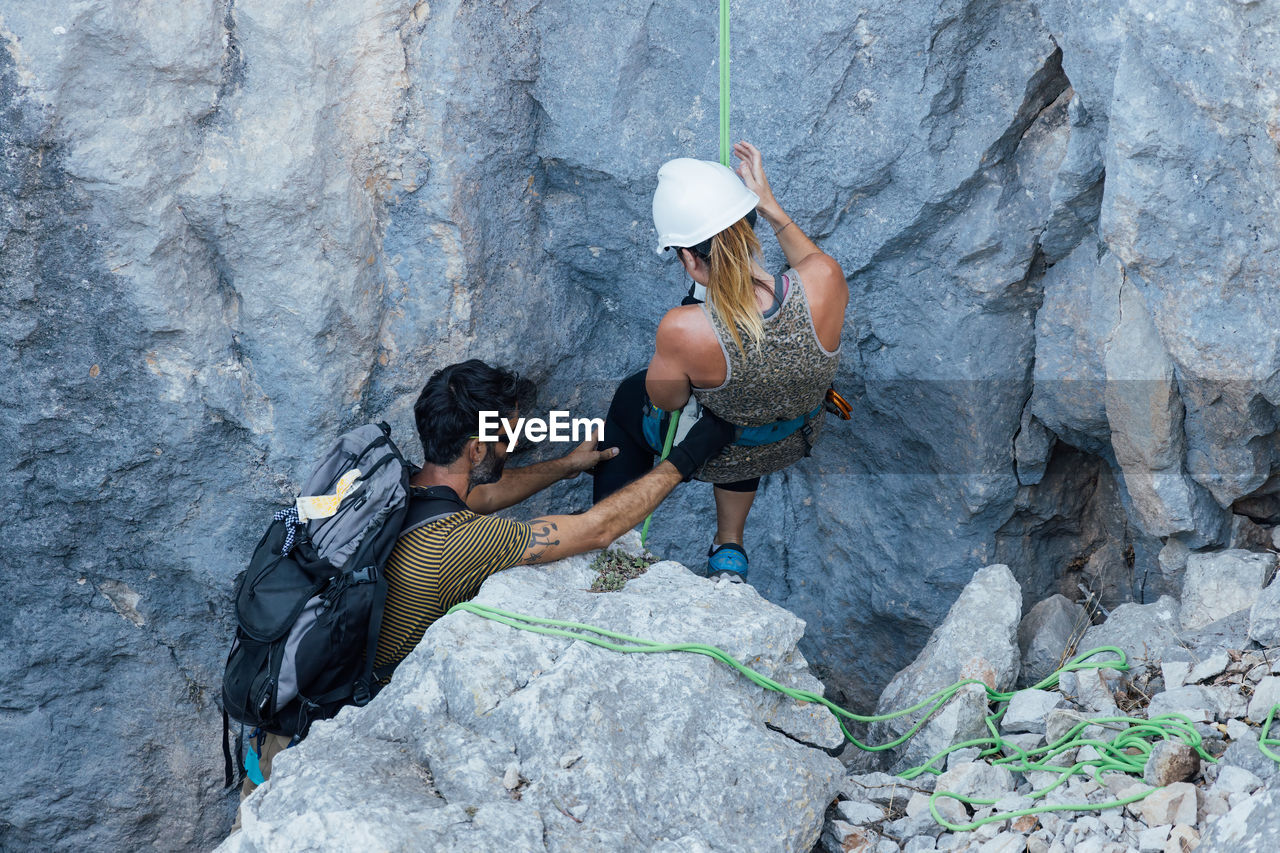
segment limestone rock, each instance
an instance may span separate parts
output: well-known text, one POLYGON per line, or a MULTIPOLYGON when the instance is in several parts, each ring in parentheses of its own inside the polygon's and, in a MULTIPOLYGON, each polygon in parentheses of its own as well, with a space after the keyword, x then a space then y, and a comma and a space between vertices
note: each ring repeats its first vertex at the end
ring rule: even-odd
POLYGON ((1212 786, 1212 791, 1230 796, 1239 794, 1252 795, 1262 786, 1263 782, 1259 777, 1245 769, 1240 767, 1228 765, 1222 768, 1212 786))
MULTIPOLYGON (((653 253, 648 203, 656 166, 671 156, 715 157, 715 15, 702 3, 230 0, 164 4, 98 0, 0 0, 0 442, 13 475, 0 484, 0 525, 18 620, 0 628, 0 682, 7 685, 0 742, 45 746, 0 755, 1 847, 82 849, 209 848, 227 831, 233 806, 207 756, 219 753, 217 683, 230 635, 228 591, 265 525, 319 448, 345 425, 386 418, 412 454, 412 400, 429 370, 472 355, 515 366, 543 383, 543 401, 602 416, 615 382, 648 362, 655 320, 684 293, 684 275, 653 253)), ((1083 556, 1105 604, 1178 590, 1155 564, 1160 542, 1142 525, 1177 521, 1197 489, 1268 524, 1280 519, 1276 433, 1280 177, 1273 141, 1276 24, 1268 3, 1144 0, 1105 7, 1062 0, 950 6, 910 0, 892 6, 745 4, 735 10, 733 123, 759 143, 786 209, 844 266, 853 294, 838 383, 858 401, 851 424, 829 424, 811 458, 763 484, 749 533, 756 589, 809 623, 802 650, 850 705, 864 708, 921 647, 976 568, 993 560, 1014 565, 1029 604, 1058 591, 1056 570, 1083 556), (1124 346, 1144 310, 1165 353, 1148 389, 1107 410, 1106 353, 1124 346), (1116 478, 1112 432, 1132 443, 1116 478), (778 33, 800 48, 778 62, 778 33), (1133 402, 1157 403, 1149 424, 1133 402)), ((710 489, 684 486, 657 513, 651 545, 694 566, 706 545, 710 489)), ((516 511, 524 517, 587 505, 582 477, 516 511)), ((1187 541, 1225 544, 1231 531, 1209 527, 1187 541)), ((1159 355, 1149 334, 1135 351, 1159 355)), ((783 260, 766 238, 769 268, 783 260)))
MULTIPOLYGON (((1053 744, 1065 737, 1076 727, 1093 719, 1105 716, 1100 714, 1088 714, 1066 709, 1059 709, 1050 712, 1046 719, 1046 743, 1053 744)), ((1085 725, 1077 735, 1089 739, 1109 739, 1108 730, 1100 725, 1085 725)))
MULTIPOLYGON (((882 693, 876 713, 905 708, 962 679, 978 679, 993 689, 1007 690, 1018 677, 1019 659, 1016 635, 1021 609, 1021 589, 1007 566, 993 565, 977 571, 921 652, 911 664, 896 675, 882 693)), ((910 741, 892 751, 891 759, 895 772, 919 764, 952 743, 980 734, 986 713, 985 692, 977 684, 965 688, 910 741)), ((874 744, 893 739, 910 727, 920 713, 872 725, 869 737, 874 744)))
POLYGON ((827 824, 821 837, 821 846, 823 850, 833 853, 871 853, 876 849, 875 845, 880 837, 874 830, 865 827, 853 825, 841 820, 833 820, 827 824))
MULTIPOLYGON (((450 849, 541 849, 563 845, 647 850, 664 840, 696 835, 711 849, 809 849, 819 838, 826 808, 841 783, 842 765, 808 743, 829 747, 842 741, 830 714, 759 689, 730 669, 700 654, 623 655, 576 641, 519 631, 465 612, 436 621, 375 702, 316 725, 309 737, 276 766, 271 781, 244 804, 244 828, 221 848, 225 852, 356 846, 355 838, 376 839, 379 845, 450 849), (582 754, 567 770, 560 760, 569 751, 582 754), (379 755, 378 771, 366 768, 366 754, 379 755), (517 786, 507 785, 518 755, 517 786)), ((793 616, 764 601, 749 587, 722 591, 674 562, 658 563, 617 593, 591 594, 589 559, 581 556, 542 568, 510 569, 486 580, 477 601, 506 610, 605 626, 623 633, 671 642, 694 640, 715 644, 780 682, 822 692, 795 648, 804 627, 793 616)))
POLYGON ((1222 674, 1227 668, 1230 658, 1225 650, 1219 650, 1192 666, 1186 676, 1186 683, 1193 684, 1204 682, 1222 674))
POLYGON ((1189 853, 1196 848, 1200 841, 1200 834, 1194 827, 1186 825, 1174 826, 1165 847, 1165 853, 1189 853))
POLYGON ((1094 669, 1083 669, 1072 672, 1063 673, 1059 682, 1060 693, 1081 707, 1100 716, 1119 716, 1119 710, 1116 705, 1111 687, 1103 677, 1104 670, 1094 669))
POLYGON ((1044 733, 1046 718, 1050 711, 1065 705, 1062 695, 1052 691, 1026 689, 1015 693, 1009 703, 1001 720, 1001 729, 1010 733, 1044 733))
POLYGON ((932 819, 932 813, 931 809, 935 807, 942 818, 956 824, 961 824, 968 821, 969 815, 964 804, 958 800, 951 797, 940 797, 935 801, 930 795, 917 792, 912 795, 906 806, 906 816, 914 820, 932 819))
POLYGON ((1160 693, 1153 697, 1148 706, 1148 716, 1152 718, 1169 713, 1182 713, 1194 721, 1208 721, 1220 716, 1230 716, 1228 707, 1224 707, 1224 695, 1213 689, 1199 686, 1184 686, 1160 693))
POLYGON ((854 826, 862 826, 883 821, 886 815, 882 808, 868 803, 861 803, 851 800, 846 800, 837 804, 836 809, 842 820, 854 826))
POLYGON ((1137 804, 1143 819, 1149 826, 1168 824, 1195 824, 1197 820, 1197 796, 1195 786, 1187 782, 1178 782, 1155 791, 1137 804))
POLYGON ((1280 788, 1269 787, 1252 796, 1212 823, 1204 834, 1197 849, 1201 853, 1268 853, 1280 848, 1280 788))
POLYGON ((928 836, 916 836, 906 840, 903 846, 901 847, 902 853, 928 853, 936 848, 936 840, 928 836))
POLYGON ((993 799, 998 799, 1014 788, 1013 776, 1007 768, 982 761, 978 761, 960 765, 946 771, 937 778, 936 790, 950 792, 963 797, 993 799))
POLYGON ((1249 646, 1248 632, 1249 610, 1240 610, 1197 629, 1185 630, 1180 633, 1176 642, 1167 647, 1160 655, 1161 659, 1185 659, 1195 667, 1226 650, 1240 650, 1249 646))
POLYGON ((1187 533, 1200 540, 1204 531, 1212 531, 1209 541, 1225 526, 1229 514, 1185 471, 1186 440, 1183 425, 1186 410, 1174 379, 1174 365, 1167 352, 1140 291, 1132 281, 1126 280, 1120 294, 1120 318, 1106 347, 1106 412, 1111 431, 1111 442, 1135 510, 1146 532, 1162 537, 1187 533))
POLYGON ((934 790, 935 777, 927 774, 908 780, 885 773, 873 772, 873 773, 850 776, 843 781, 840 790, 843 795, 854 801, 873 803, 891 810, 901 810, 914 793, 927 793, 934 790))
POLYGON ((1158 561, 1161 571, 1170 581, 1174 589, 1181 589, 1187 562, 1190 552, 1189 546, 1182 540, 1176 537, 1169 537, 1165 544, 1161 549, 1158 556, 1158 561))
POLYGON ((1280 677, 1274 676, 1267 676, 1260 681, 1255 688, 1248 710, 1248 718, 1255 723, 1260 724, 1264 722, 1273 708, 1280 702, 1280 677))
POLYGON ((1143 829, 1138 836, 1138 850, 1142 853, 1162 853, 1172 827, 1165 825, 1143 829))
POLYGON ((1274 761, 1260 752, 1258 736, 1251 731, 1234 740, 1221 757, 1220 761, 1224 770, 1228 767, 1236 767, 1247 771, 1251 774, 1269 782, 1280 774, 1280 769, 1274 761))
POLYGON ((1250 610, 1249 617, 1248 635, 1250 639, 1264 646, 1280 645, 1280 581, 1272 581, 1257 597, 1250 610))
POLYGON ((1161 650, 1178 640, 1178 600, 1163 595, 1158 601, 1150 604, 1126 604, 1114 609, 1103 624, 1093 626, 1086 631, 1079 644, 1080 649, 1086 651, 1099 646, 1111 645, 1121 647, 1128 657, 1131 665, 1142 660, 1157 660, 1161 650))
POLYGON ((1164 740, 1155 744, 1144 769, 1143 778, 1150 785, 1161 787, 1178 782, 1191 781, 1200 769, 1200 757, 1193 748, 1179 741, 1164 740))
POLYGON ((1021 656, 1020 685, 1031 686, 1052 673, 1064 662, 1066 654, 1089 624, 1083 607, 1060 594, 1056 594, 1034 605, 1022 620, 1018 629, 1018 640, 1021 656))
POLYGON ((1180 615, 1182 628, 1196 629, 1237 612, 1251 608, 1276 568, 1275 555, 1239 550, 1206 553, 1194 553, 1189 556, 1183 586, 1180 615))

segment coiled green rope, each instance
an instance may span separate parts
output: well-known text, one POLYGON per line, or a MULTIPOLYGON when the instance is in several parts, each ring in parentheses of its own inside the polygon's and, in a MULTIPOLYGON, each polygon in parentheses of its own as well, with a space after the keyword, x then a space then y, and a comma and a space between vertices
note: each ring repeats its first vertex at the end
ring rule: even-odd
MULTIPOLYGON (((1195 750, 1204 761, 1217 762, 1202 748, 1202 739, 1191 721, 1181 714, 1166 714, 1150 720, 1123 716, 1085 720, 1046 746, 1026 750, 1001 736, 998 726, 1014 693, 994 690, 977 679, 962 680, 905 709, 879 715, 859 715, 842 708, 819 694, 784 686, 747 666, 716 646, 696 643, 660 643, 585 624, 523 615, 472 602, 462 602, 445 614, 466 611, 520 630, 580 641, 621 653, 659 653, 684 652, 705 655, 732 667, 754 684, 800 701, 824 705, 834 714, 846 739, 862 750, 876 752, 893 748, 912 738, 928 720, 967 685, 981 685, 995 709, 985 720, 990 736, 957 743, 918 766, 898 774, 907 781, 927 772, 939 776, 942 771, 935 765, 957 750, 981 746, 980 756, 1015 773, 1035 771, 1059 774, 1053 783, 1027 796, 1038 801, 1075 776, 1088 774, 1097 782, 1104 774, 1116 772, 1140 776, 1157 740, 1178 740, 1195 750), (860 742, 847 728, 846 721, 864 723, 887 721, 924 709, 928 711, 903 734, 885 744, 871 745, 860 742), (1061 764, 1054 763, 1057 757, 1085 746, 1091 746, 1100 757, 1061 764), (1121 732, 1110 741, 1081 736, 1089 726, 1118 727, 1121 732)), ((1149 787, 1139 793, 1097 804, 1047 804, 995 814, 963 824, 951 823, 938 812, 937 802, 947 797, 972 806, 993 806, 998 800, 964 797, 948 791, 935 791, 930 798, 930 813, 939 824, 952 831, 967 831, 988 824, 1051 812, 1107 810, 1138 802, 1159 788, 1149 787)), ((1129 670, 1124 650, 1106 645, 1079 655, 1032 687, 1048 691, 1057 687, 1061 673, 1092 669, 1129 670), (1116 659, 1093 660, 1097 655, 1112 653, 1116 659)), ((1268 737, 1278 707, 1273 707, 1261 731, 1259 749, 1278 763, 1280 756, 1267 747, 1280 746, 1280 740, 1268 737)))

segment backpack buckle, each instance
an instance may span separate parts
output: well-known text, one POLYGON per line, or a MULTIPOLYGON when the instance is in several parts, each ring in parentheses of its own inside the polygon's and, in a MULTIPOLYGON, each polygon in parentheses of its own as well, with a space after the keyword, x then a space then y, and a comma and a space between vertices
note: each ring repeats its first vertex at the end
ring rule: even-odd
POLYGON ((351 573, 351 582, 354 584, 376 582, 378 575, 376 565, 369 565, 351 573))
POLYGON ((352 702, 356 707, 361 707, 367 704, 372 698, 368 683, 364 679, 360 679, 355 683, 352 695, 352 702))

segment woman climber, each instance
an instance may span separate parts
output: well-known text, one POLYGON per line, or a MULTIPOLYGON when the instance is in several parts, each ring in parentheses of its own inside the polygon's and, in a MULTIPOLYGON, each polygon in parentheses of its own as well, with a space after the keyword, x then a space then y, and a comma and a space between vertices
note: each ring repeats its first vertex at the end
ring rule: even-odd
POLYGON ((623 381, 614 396, 605 425, 605 445, 619 448, 619 455, 597 466, 593 495, 597 502, 647 471, 662 448, 671 411, 683 410, 677 420, 678 431, 696 419, 699 405, 739 427, 738 439, 694 475, 713 484, 718 526, 709 553, 708 575, 743 582, 749 563, 743 546, 745 523, 762 475, 782 469, 808 454, 822 426, 825 396, 836 371, 849 286, 839 265, 819 249, 784 212, 769 186, 759 150, 744 140, 732 148, 740 162, 737 173, 718 163, 682 158, 666 162, 660 170, 652 207, 660 253, 672 247, 693 284, 682 306, 669 310, 658 326, 655 351, 648 368, 623 381), (753 229, 757 212, 772 228, 789 265, 779 276, 770 276, 760 264, 760 244, 753 229))

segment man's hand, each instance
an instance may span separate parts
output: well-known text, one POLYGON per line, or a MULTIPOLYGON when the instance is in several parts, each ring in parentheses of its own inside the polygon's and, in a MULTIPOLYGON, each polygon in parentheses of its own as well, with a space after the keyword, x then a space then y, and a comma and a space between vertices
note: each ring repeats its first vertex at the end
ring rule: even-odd
POLYGON ((678 470, 686 482, 702 465, 719 454, 735 437, 735 427, 704 407, 702 416, 680 443, 672 448, 667 458, 678 470))
POLYGON ((599 463, 615 457, 618 453, 618 448, 612 447, 597 450, 597 442, 593 440, 588 440, 577 446, 574 450, 562 457, 560 461, 568 467, 562 479, 572 479, 577 477, 580 473, 594 469, 599 463))
MULTIPOLYGON (((704 408, 703 415, 679 444, 672 448, 668 458, 643 476, 598 503, 586 512, 574 515, 546 516, 531 521, 531 540, 520 560, 521 564, 549 562, 597 548, 607 547, 614 539, 643 520, 682 479, 686 480, 708 460, 714 457, 734 438, 735 428, 704 408)), ((580 446, 574 453, 585 450, 580 446)), ((602 452, 587 451, 597 455, 602 452)))

